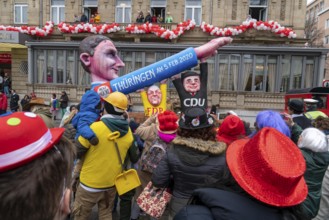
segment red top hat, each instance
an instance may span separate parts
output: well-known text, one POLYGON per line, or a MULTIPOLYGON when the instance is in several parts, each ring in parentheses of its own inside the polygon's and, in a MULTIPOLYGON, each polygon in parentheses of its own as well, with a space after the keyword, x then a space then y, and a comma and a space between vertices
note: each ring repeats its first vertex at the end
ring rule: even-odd
POLYGON ((226 158, 228 166, 234 178, 243 189, 258 200, 270 205, 281 207, 292 206, 299 204, 304 201, 308 193, 308 189, 305 180, 303 176, 306 168, 305 160, 301 152, 291 140, 280 132, 273 128, 262 128, 252 139, 243 139, 233 142, 227 150, 226 158))
POLYGON ((48 129, 42 118, 31 112, 17 112, 0 118, 0 139, 1 146, 0 149, 0 172, 2 172, 21 166, 39 157, 45 153, 50 149, 58 142, 64 132, 65 128, 56 128, 48 129))
POLYGON ((234 141, 240 138, 240 137, 244 137, 246 134, 244 124, 242 120, 238 117, 234 115, 230 115, 226 117, 225 118, 223 122, 220 126, 218 130, 217 136, 217 140, 220 141, 224 142, 229 145, 230 144, 234 141))

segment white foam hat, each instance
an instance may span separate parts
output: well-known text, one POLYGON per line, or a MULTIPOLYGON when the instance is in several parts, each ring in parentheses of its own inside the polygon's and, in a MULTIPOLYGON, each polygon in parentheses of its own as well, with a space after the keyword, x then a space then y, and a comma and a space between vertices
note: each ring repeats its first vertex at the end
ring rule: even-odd
POLYGON ((311 98, 307 98, 307 99, 302 100, 306 103, 314 104, 319 102, 319 101, 311 98))
POLYGON ((227 112, 232 115, 238 116, 238 114, 231 110, 227 112))

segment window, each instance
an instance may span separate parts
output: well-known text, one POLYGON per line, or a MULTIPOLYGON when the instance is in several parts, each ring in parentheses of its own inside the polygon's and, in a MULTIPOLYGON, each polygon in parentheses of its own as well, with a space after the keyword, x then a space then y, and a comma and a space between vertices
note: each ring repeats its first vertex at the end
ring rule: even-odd
POLYGON ((190 19, 195 21, 196 23, 196 25, 201 25, 202 6, 202 2, 199 0, 186 0, 185 9, 185 16, 184 20, 186 20, 190 19))
POLYGON ((65 8, 65 4, 64 0, 52 0, 51 3, 51 18, 55 25, 61 23, 59 22, 65 21, 65 14, 64 12, 65 8))
POLYGON ((84 5, 83 3, 84 7, 97 7, 98 5, 98 0, 84 0, 84 5))
POLYGON ((116 19, 115 19, 117 23, 131 23, 131 1, 129 0, 117 0, 116 7, 116 19))
POLYGON ((14 7, 14 23, 17 24, 26 24, 28 22, 27 13, 27 4, 15 4, 14 7))
POLYGON ((329 28, 329 19, 327 19, 325 23, 325 29, 329 28))
POLYGON ((257 20, 266 21, 267 19, 267 0, 250 0, 249 9, 249 14, 252 18, 257 20))
POLYGON ((321 1, 319 5, 319 12, 321 12, 324 8, 324 1, 321 1))
POLYGON ((41 49, 36 51, 35 56, 36 61, 34 71, 36 74, 34 78, 36 83, 63 84, 67 84, 90 85, 90 74, 86 73, 78 62, 79 59, 77 50, 43 50, 41 49))
MULTIPOLYGON (((162 18, 165 17, 166 6, 167 4, 166 0, 151 0, 150 4, 151 8, 152 15, 154 15, 162 17, 162 18)), ((158 21, 159 24, 162 21, 158 21)))
POLYGON ((95 15, 98 11, 98 0, 83 0, 83 12, 87 17, 87 19, 88 23, 92 15, 95 15))
POLYGON ((329 35, 325 36, 324 40, 324 44, 329 44, 329 35))

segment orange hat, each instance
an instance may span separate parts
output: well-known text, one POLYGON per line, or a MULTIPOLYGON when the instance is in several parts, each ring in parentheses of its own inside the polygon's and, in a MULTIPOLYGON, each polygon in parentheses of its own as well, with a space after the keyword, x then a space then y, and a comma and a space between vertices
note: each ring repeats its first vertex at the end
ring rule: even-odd
POLYGON ((1 147, 0 148, 0 172, 2 172, 24 165, 41 156, 51 149, 60 139, 65 129, 63 128, 54 128, 48 129, 42 118, 31 112, 17 112, 15 113, 0 117, 0 138, 1 147))
POLYGON ((178 117, 174 112, 167 110, 162 113, 158 114, 157 119, 157 128, 160 132, 164 133, 169 134, 175 133, 177 131, 178 127, 177 120, 178 122, 178 117))
POLYGON ((308 189, 304 177, 306 166, 304 158, 301 152, 295 144, 285 135, 273 128, 265 127, 258 132, 252 139, 243 139, 233 142, 227 150, 226 158, 228 166, 234 178, 237 182, 245 191, 258 200, 270 205, 281 207, 293 206, 299 204, 304 201, 308 193, 308 189))

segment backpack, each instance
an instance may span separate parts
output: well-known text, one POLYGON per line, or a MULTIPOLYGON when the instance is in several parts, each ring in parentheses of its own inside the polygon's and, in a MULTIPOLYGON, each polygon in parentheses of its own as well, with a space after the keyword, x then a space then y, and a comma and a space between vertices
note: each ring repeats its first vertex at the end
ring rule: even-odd
POLYGON ((141 158, 141 164, 140 162, 141 168, 141 170, 144 171, 151 173, 153 173, 154 170, 160 162, 165 155, 168 147, 166 143, 162 141, 157 137, 148 151, 143 154, 141 158))

